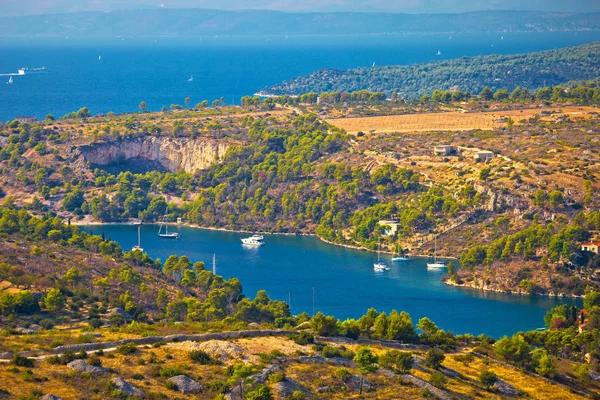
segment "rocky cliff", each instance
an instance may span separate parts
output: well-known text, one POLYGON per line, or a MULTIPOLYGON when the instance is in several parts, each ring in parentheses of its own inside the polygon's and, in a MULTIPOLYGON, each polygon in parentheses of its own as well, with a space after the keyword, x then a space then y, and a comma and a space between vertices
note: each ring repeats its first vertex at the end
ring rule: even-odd
POLYGON ((211 164, 222 159, 230 145, 228 142, 203 139, 192 139, 156 137, 141 138, 80 146, 75 150, 84 161, 89 163, 93 166, 107 166, 120 164, 135 160, 141 160, 156 164, 166 170, 173 172, 183 169, 187 172, 191 172, 208 168, 211 164))

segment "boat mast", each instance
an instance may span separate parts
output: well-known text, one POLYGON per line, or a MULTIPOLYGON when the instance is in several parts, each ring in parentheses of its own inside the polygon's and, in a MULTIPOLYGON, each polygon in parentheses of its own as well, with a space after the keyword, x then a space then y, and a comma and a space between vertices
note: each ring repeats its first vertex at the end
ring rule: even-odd
POLYGON ((141 225, 138 225, 138 247, 142 248, 141 247, 141 235, 140 231, 141 229, 141 225))
POLYGON ((313 286, 312 290, 313 289, 312 307, 312 314, 314 317, 315 313, 315 290, 313 286))
POLYGON ((213 254, 213 256, 212 271, 213 275, 216 275, 216 254, 213 254))
POLYGON ((437 236, 438 235, 434 236, 434 263, 437 263, 437 236))

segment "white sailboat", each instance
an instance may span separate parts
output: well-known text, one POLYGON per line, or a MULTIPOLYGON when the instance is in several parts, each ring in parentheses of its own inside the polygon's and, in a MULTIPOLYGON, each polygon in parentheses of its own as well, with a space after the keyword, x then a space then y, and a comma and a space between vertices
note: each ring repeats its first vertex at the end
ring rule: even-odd
POLYGON ((380 243, 378 243, 377 261, 378 262, 374 263, 374 270, 377 271, 386 271, 390 269, 387 265, 380 260, 380 243))
POLYGON ((442 54, 440 50, 439 49, 436 55, 438 56, 441 56, 442 54))
POLYGON ((193 76, 192 74, 188 80, 188 82, 192 82, 193 80, 193 76))
POLYGON ((132 251, 139 251, 143 252, 143 248, 141 246, 141 225, 138 225, 138 244, 132 247, 132 251))
POLYGON ((173 232, 169 233, 168 230, 168 218, 167 214, 165 214, 162 219, 161 223, 160 224, 158 235, 159 238, 168 239, 178 239, 180 238, 180 234, 176 232, 173 232), (163 234, 162 231, 163 225, 165 227, 165 231, 163 234))
POLYGON ((445 268, 446 264, 442 262, 438 262, 437 259, 437 234, 434 238, 434 258, 433 263, 429 263, 428 261, 427 265, 428 269, 438 269, 445 268))
POLYGON ((10 76, 8 81, 7 84, 13 84, 13 78, 14 77, 10 76))

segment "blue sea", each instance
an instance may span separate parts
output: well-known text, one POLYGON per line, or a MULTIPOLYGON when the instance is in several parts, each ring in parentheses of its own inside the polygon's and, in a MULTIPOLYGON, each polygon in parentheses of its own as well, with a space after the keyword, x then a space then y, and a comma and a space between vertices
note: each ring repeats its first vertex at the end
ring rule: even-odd
MULTIPOLYGON (((266 245, 258 248, 246 248, 240 240, 245 234, 202 230, 184 227, 174 228, 182 235, 180 240, 158 239, 156 225, 143 225, 141 229, 142 248, 152 257, 166 260, 171 254, 186 255, 193 261, 204 261, 207 269, 211 270, 213 255, 216 260, 216 273, 226 278, 240 278, 246 296, 253 298, 258 290, 265 289, 272 298, 290 302, 292 314, 306 312, 311 313, 321 311, 340 319, 359 318, 371 307, 388 313, 393 309, 410 312, 414 323, 426 315, 442 328, 457 333, 489 334, 497 338, 525 330, 531 330, 544 326, 543 317, 548 309, 562 303, 581 305, 581 300, 502 294, 448 286, 441 282, 443 270, 428 270, 425 258, 415 258, 409 262, 393 263, 388 255, 382 255, 382 259, 391 267, 389 271, 377 272, 372 268, 377 256, 373 253, 353 250, 326 244, 314 237, 269 235, 265 237, 266 245)), ((137 243, 137 227, 132 225, 104 225, 83 227, 87 232, 104 236, 119 242, 124 250, 128 250, 137 243)))
POLYGON ((521 53, 581 44, 600 39, 600 32, 572 33, 483 34, 471 35, 382 35, 350 36, 262 37, 135 38, 90 39, 58 38, 0 38, 0 121, 7 121, 19 115, 34 115, 41 119, 50 113, 58 117, 87 105, 93 114, 112 112, 119 113, 137 111, 139 102, 146 101, 152 111, 173 104, 183 104, 186 97, 191 97, 192 105, 204 99, 211 101, 224 97, 226 102, 239 104, 241 96, 251 95, 265 87, 322 68, 347 68, 416 63, 474 55, 521 53), (48 73, 13 77, 13 85, 4 84, 9 78, 6 74, 16 73, 20 67, 38 68, 44 66, 48 73))

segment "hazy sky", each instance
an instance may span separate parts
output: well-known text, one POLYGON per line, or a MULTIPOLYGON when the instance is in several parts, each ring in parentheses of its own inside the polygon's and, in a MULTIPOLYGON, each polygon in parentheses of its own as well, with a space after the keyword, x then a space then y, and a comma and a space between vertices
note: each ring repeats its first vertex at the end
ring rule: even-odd
POLYGON ((447 0, 0 0, 0 16, 53 13, 59 13, 81 11, 106 11, 124 9, 149 8, 202 8, 225 9, 269 9, 273 10, 306 12, 311 11, 376 11, 422 13, 459 12, 486 10, 527 10, 581 12, 600 11, 600 0, 447 0))

